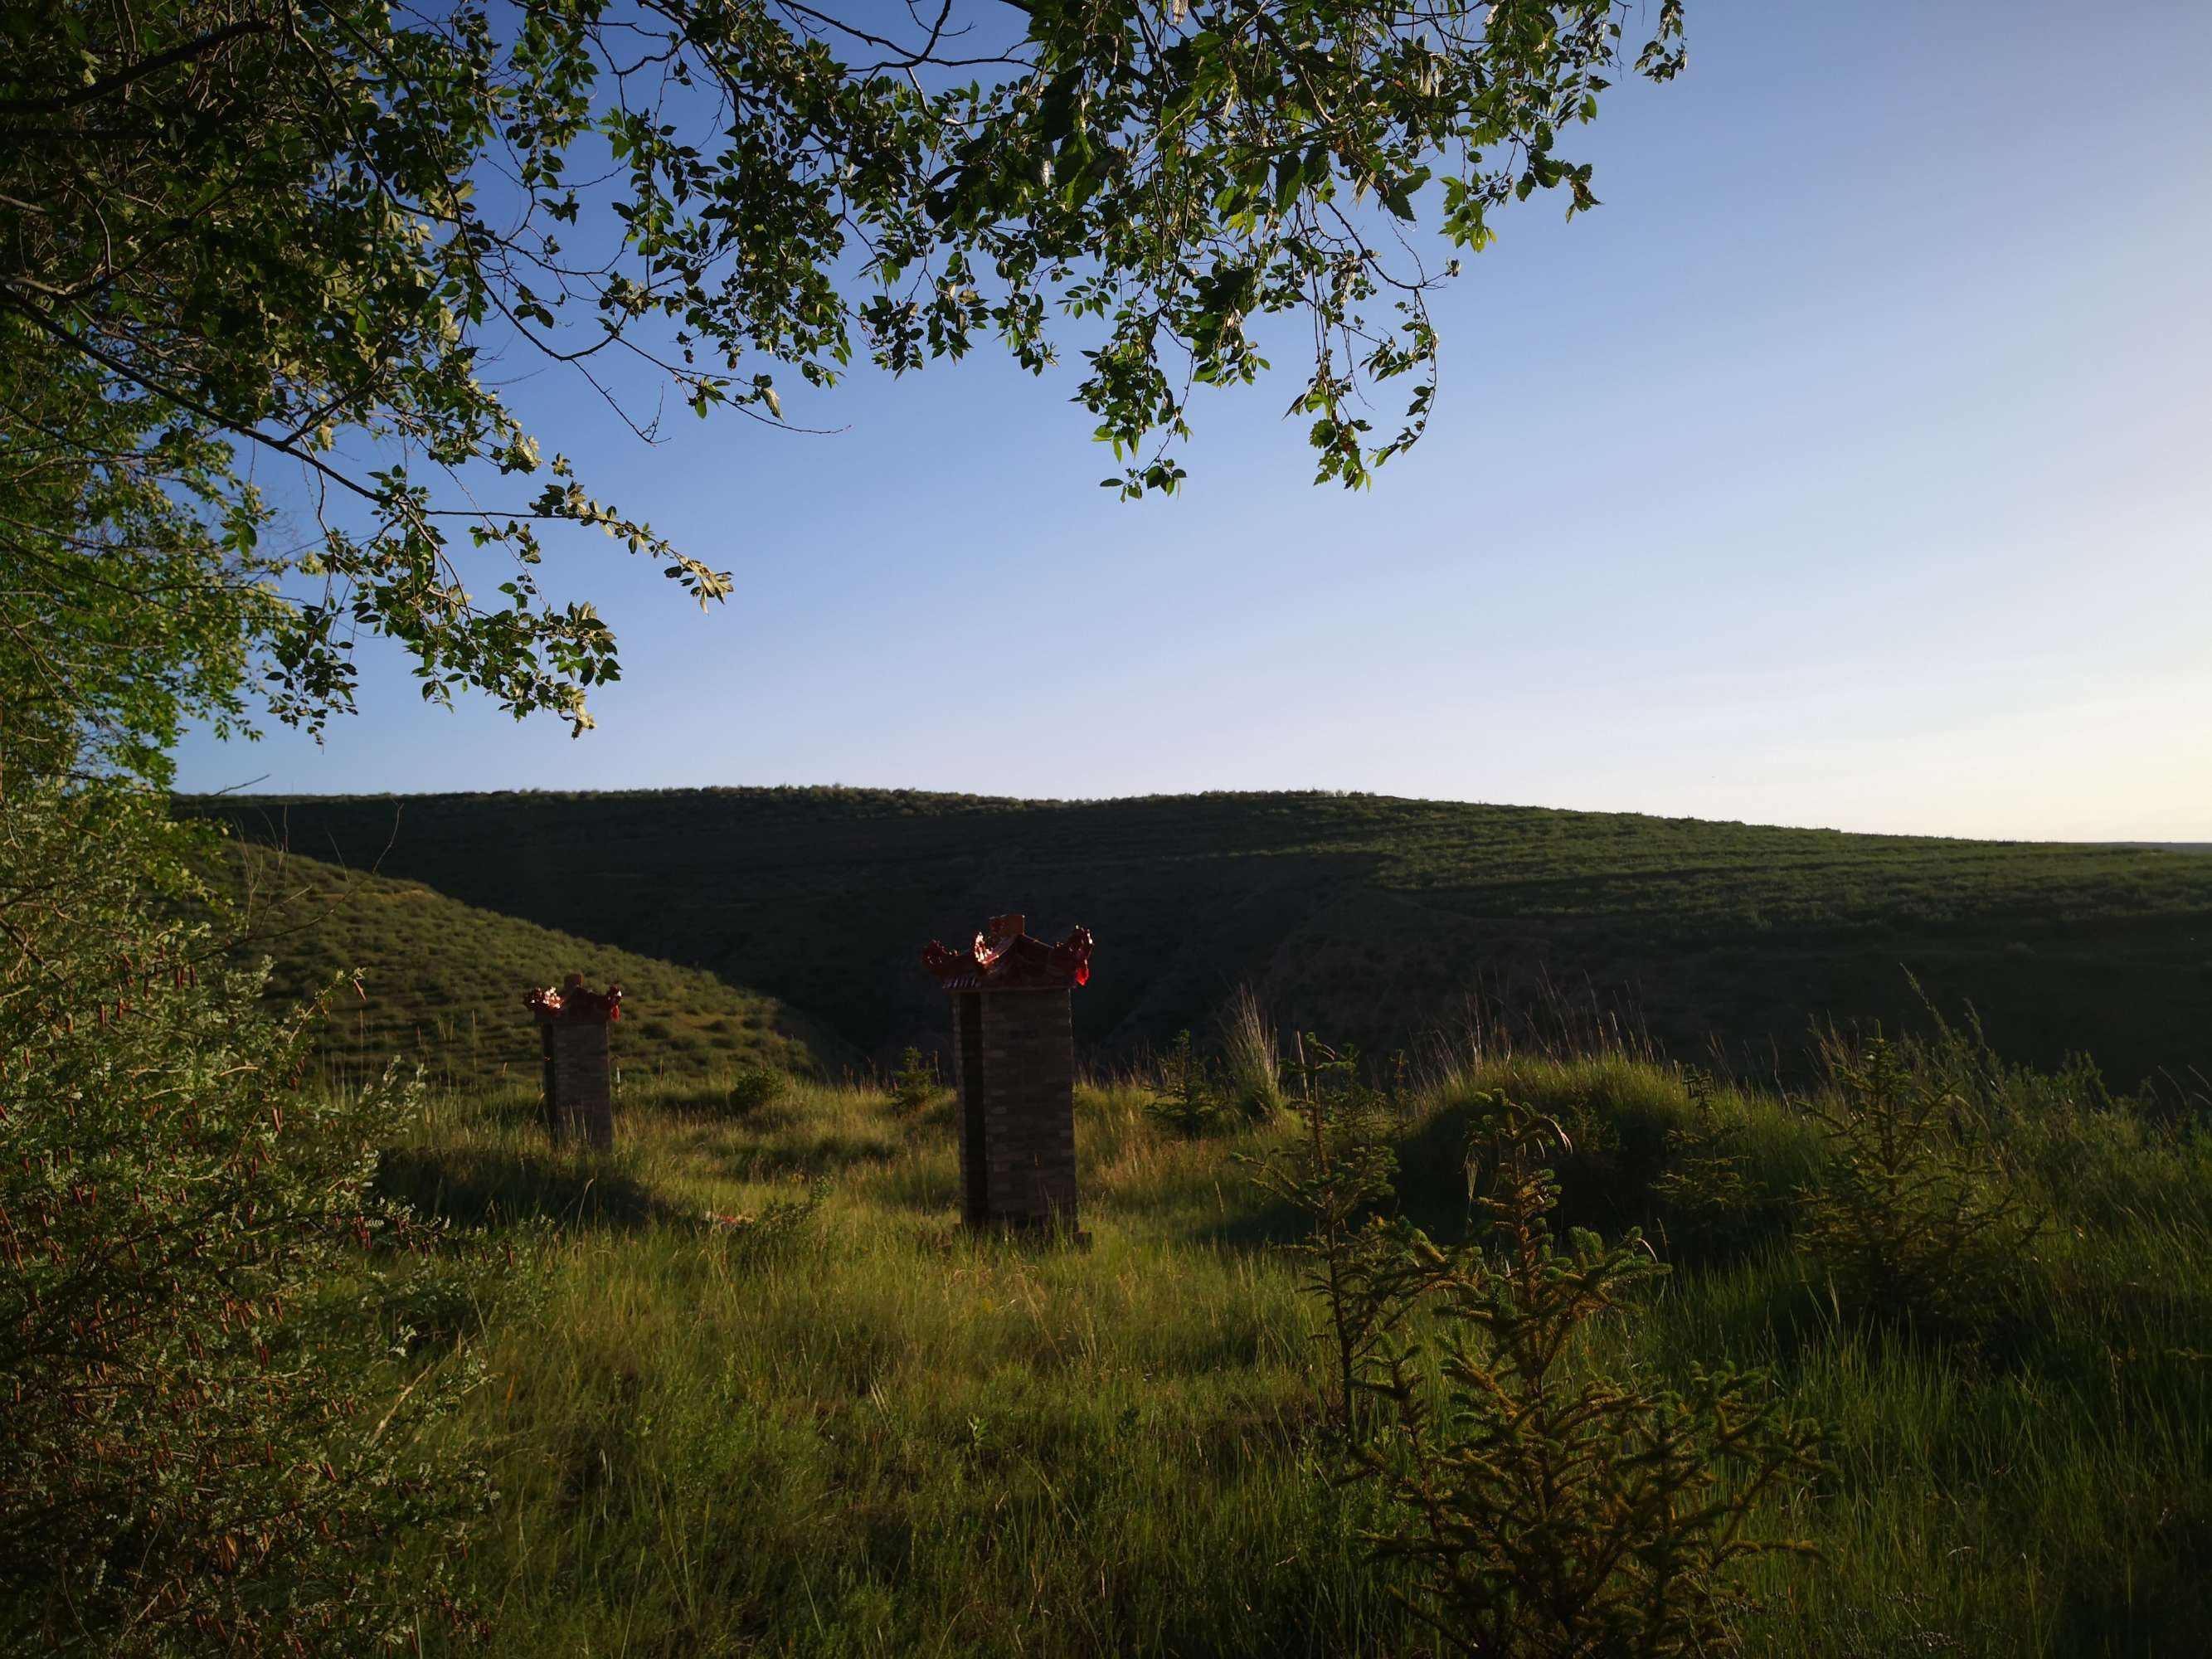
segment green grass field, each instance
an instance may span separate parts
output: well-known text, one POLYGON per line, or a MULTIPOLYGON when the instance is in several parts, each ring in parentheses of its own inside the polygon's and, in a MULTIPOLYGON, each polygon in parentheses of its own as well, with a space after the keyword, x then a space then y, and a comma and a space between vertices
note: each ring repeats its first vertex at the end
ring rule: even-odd
MULTIPOLYGON (((709 1080, 625 1087, 619 1153, 601 1160, 547 1152, 523 1090, 446 1095, 386 1165, 387 1185, 516 1249, 520 1284, 487 1303, 477 1343, 490 1374, 452 1432, 489 1461, 502 1498, 465 1565, 495 1652, 518 1655, 1389 1655, 1436 1651, 1358 1541, 1376 1516, 1360 1491, 1334 1486, 1318 1402, 1317 1323, 1281 1248, 1295 1223, 1260 1198, 1239 1161, 1294 1132, 1285 1123, 1191 1139, 1161 1127, 1128 1083, 1084 1088, 1077 1103, 1089 1249, 973 1240, 956 1225, 957 1162, 949 1102, 904 1117, 880 1094, 805 1083, 744 1119, 714 1115, 709 1080)), ((1641 1221, 1678 1270, 1594 1335, 1577 1361, 1667 1380, 1723 1359, 1769 1369, 1793 1406, 1830 1426, 1830 1474, 1759 1524, 1817 1542, 1818 1561, 1764 1565, 1743 1635, 1762 1655, 2172 1655, 2197 1650, 2212 1601, 2212 1141, 2069 1085, 2002 1080, 1993 1096, 2008 1164, 2048 1225, 2009 1277, 1993 1333, 1971 1343, 1905 1338, 1845 1317, 1802 1236, 1796 1188, 1827 1180, 1831 1153, 1799 1108, 1616 1051, 1591 1057, 1466 1056, 1399 1101, 1403 1204, 1442 1238, 1463 1224, 1456 1152, 1475 1090, 1501 1087, 1556 1115, 1573 1135, 1563 1215, 1613 1232, 1641 1221), (1732 1135, 1758 1195, 1749 1231, 1718 1236, 1664 1196, 1691 1130, 1732 1135)))
POLYGON ((962 941, 991 914, 1020 908, 1041 933, 1084 922, 1099 939, 1095 981, 1077 1003, 1078 1036, 1091 1051, 1127 1056, 1209 1023, 1238 985, 1251 984, 1286 1024, 1328 1030, 1381 1052, 1458 1025, 1472 988, 1510 1011, 1553 1001, 1561 986, 1598 1005, 1622 1006, 1679 1055, 1720 1045, 1738 1066, 1796 1053, 1813 1018, 1918 1023, 1917 981, 1940 1007, 1978 1007, 2001 1048, 2050 1065, 2078 1048, 2129 1085, 2152 1072, 2212 1073, 2212 858, 2184 850, 1965 842, 1328 794, 1223 794, 1082 803, 1030 802, 888 791, 798 789, 210 800, 186 806, 233 821, 247 836, 418 883, 482 908, 688 966, 780 1000, 878 1061, 939 1037, 943 1008, 915 960, 927 939, 962 941))

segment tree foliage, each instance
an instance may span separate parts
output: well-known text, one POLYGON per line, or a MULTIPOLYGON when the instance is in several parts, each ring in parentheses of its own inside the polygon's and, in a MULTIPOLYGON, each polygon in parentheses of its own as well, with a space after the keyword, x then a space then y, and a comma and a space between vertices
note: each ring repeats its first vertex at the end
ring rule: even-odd
POLYGON ((1595 204, 1591 169, 1561 148, 1624 67, 1663 81, 1681 65, 1680 0, 1633 12, 1608 0, 1041 0, 839 14, 802 0, 465 0, 396 8, 359 0, 43 0, 0 21, 0 531, 11 573, 0 625, 55 706, 112 720, 142 763, 186 711, 232 718, 257 672, 279 717, 314 724, 354 699, 354 638, 381 632, 406 647, 429 698, 471 685, 518 714, 551 709, 581 728, 587 689, 617 674, 612 634, 592 605, 549 599, 537 580, 550 532, 596 526, 708 604, 732 579, 659 537, 635 511, 595 498, 568 459, 544 453, 498 390, 501 378, 556 363, 614 402, 670 384, 699 412, 726 405, 773 424, 790 382, 827 388, 859 357, 901 372, 992 340, 1039 373, 1073 340, 1084 363, 1076 394, 1122 463, 1107 484, 1127 495, 1176 487, 1194 386, 1250 383, 1263 370, 1264 318, 1310 324, 1312 348, 1296 398, 1323 477, 1356 485, 1419 434, 1433 395, 1437 345, 1426 298, 1457 266, 1422 251, 1483 247, 1504 202, 1552 190, 1575 212, 1595 204), (1373 428, 1365 391, 1393 380, 1410 385, 1402 419, 1373 428), (117 669, 117 633, 154 635, 153 676, 117 669), (281 519, 270 472, 298 475, 313 525, 281 519))

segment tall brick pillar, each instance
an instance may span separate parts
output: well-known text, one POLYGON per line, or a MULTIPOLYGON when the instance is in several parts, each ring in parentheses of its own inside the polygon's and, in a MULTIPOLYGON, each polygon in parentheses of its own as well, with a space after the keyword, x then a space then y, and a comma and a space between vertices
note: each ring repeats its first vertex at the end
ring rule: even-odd
POLYGON ((609 1027, 620 1018, 621 989, 614 984, 604 994, 586 989, 580 974, 572 974, 562 988, 532 990, 525 999, 540 1029, 544 1057, 544 1119, 551 1139, 557 1146, 578 1137, 596 1151, 608 1151, 614 1146, 609 1027))
POLYGON ((1027 936, 1022 915, 995 917, 967 952, 956 955, 934 941, 924 953, 924 963, 951 994, 955 1079, 961 1103, 963 1215, 971 1227, 1076 1231, 1079 1209, 1073 1132, 1071 991, 1087 981, 1091 935, 1079 927, 1056 946, 1027 936))

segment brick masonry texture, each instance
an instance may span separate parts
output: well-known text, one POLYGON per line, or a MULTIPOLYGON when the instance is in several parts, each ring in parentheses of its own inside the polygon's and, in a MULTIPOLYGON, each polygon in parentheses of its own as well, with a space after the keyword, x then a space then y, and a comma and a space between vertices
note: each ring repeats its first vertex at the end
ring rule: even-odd
POLYGON ((962 1152, 966 1218, 970 1224, 1075 1229, 1078 1203, 1073 1111, 1073 1065, 1069 993, 1061 989, 957 992, 952 994, 954 1069, 963 1107, 962 1152))
POLYGON ((578 1135, 595 1150, 610 1150, 613 1146, 609 1028, 605 1023, 591 1021, 571 1023, 551 1022, 542 1025, 546 1060, 546 1103, 549 1130, 556 1144, 578 1135))

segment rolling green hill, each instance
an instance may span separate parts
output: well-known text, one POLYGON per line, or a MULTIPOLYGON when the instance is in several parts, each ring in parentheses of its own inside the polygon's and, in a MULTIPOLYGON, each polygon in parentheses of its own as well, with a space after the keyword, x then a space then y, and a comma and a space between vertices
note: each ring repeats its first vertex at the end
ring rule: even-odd
POLYGON ((624 1012, 610 1035, 617 1065, 632 1073, 692 1078, 762 1061, 798 1073, 817 1072, 834 1043, 775 1000, 726 984, 712 975, 574 937, 524 920, 469 906, 414 882, 349 871, 318 860, 246 845, 229 864, 247 927, 241 954, 271 960, 270 994, 293 1002, 357 969, 362 991, 343 990, 333 999, 319 1048, 324 1067, 337 1079, 357 1079, 396 1058, 421 1063, 434 1079, 459 1084, 535 1078, 539 1038, 522 1001, 526 991, 582 971, 595 987, 615 979, 625 988, 624 1012))
POLYGON ((1918 1011, 1908 971, 1940 1006, 1977 1006, 2000 1048, 2041 1062, 2086 1049, 2127 1084, 2155 1069, 2212 1071, 2212 858, 2152 848, 1880 836, 1698 821, 1322 793, 1224 794, 1065 803, 832 788, 204 800, 187 806, 234 820, 247 836, 421 882, 469 903, 705 969, 806 1010, 865 1052, 936 1036, 942 1009, 915 957, 930 937, 962 940, 990 913, 1020 908, 1041 933, 1083 921, 1098 936, 1094 981, 1076 1000, 1080 1037, 1123 1048, 1206 1020, 1239 982, 1250 981, 1282 1021, 1383 1046, 1405 1042, 1463 1018, 1470 988, 1516 1006, 1559 984, 1632 1005, 1659 1040, 1686 1054, 1717 1038, 1738 1051, 1795 1050, 1810 1018, 1909 1019, 1918 1011))

